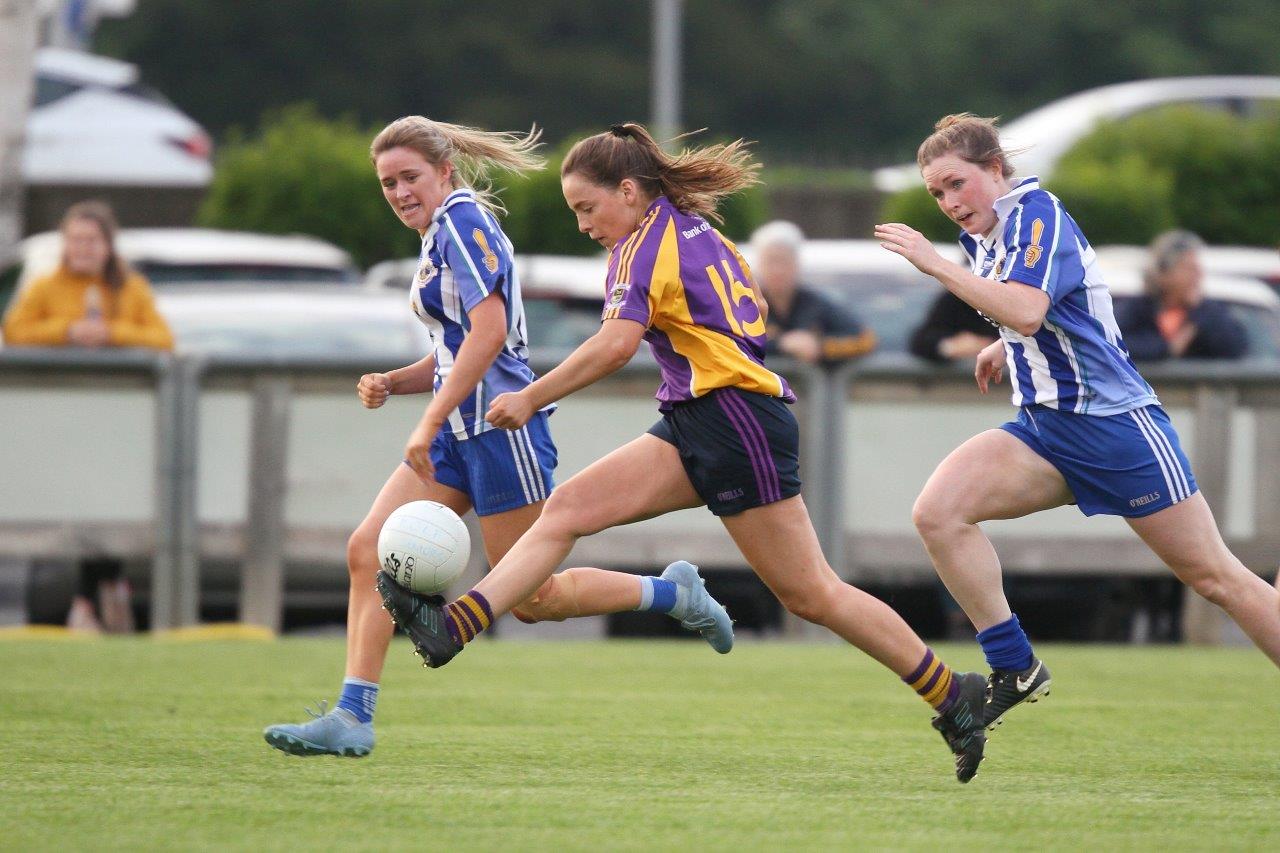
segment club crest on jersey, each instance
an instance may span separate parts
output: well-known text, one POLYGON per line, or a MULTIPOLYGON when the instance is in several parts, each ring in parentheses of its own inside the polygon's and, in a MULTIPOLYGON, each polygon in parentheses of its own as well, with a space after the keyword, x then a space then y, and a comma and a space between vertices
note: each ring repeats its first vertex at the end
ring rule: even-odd
POLYGON ((1042 256, 1042 249, 1040 242, 1044 228, 1044 221, 1038 218, 1033 221, 1031 229, 1031 243, 1027 248, 1024 255, 1024 265, 1028 268, 1033 268, 1042 256))
POLYGON ((419 267, 416 274, 416 278, 419 283, 425 283, 436 275, 437 268, 428 256, 419 267))
POLYGON ((483 253, 483 263, 490 274, 496 273, 499 267, 499 259, 491 249, 482 230, 478 228, 473 230, 473 238, 483 253))
POLYGON ((608 308, 614 308, 620 306, 624 300, 630 287, 630 283, 617 283, 612 289, 609 294, 606 306, 608 308))

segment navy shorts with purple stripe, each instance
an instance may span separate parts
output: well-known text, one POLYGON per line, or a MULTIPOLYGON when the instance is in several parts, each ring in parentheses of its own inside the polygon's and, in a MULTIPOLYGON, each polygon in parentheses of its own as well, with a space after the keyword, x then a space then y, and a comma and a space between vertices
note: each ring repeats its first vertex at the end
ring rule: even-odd
POLYGON ((788 405, 778 398, 732 388, 719 388, 693 400, 674 403, 648 432, 674 445, 694 488, 715 516, 729 516, 800 494, 801 483, 798 474, 799 429, 788 405))

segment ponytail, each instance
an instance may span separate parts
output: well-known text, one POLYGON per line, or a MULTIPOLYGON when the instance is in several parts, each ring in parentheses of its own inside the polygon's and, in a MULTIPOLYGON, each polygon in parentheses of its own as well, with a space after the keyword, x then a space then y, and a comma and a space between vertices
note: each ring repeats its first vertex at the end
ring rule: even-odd
POLYGON ((720 199, 759 183, 760 164, 754 162, 744 140, 683 150, 675 156, 666 154, 642 124, 630 122, 613 125, 609 131, 591 136, 575 144, 561 166, 561 176, 577 173, 599 186, 617 187, 626 177, 636 181, 642 191, 652 196, 665 196, 681 211, 700 215, 719 223, 723 221, 716 209, 720 199))
POLYGON ((454 168, 452 183, 455 188, 468 187, 475 193, 477 201, 496 214, 506 213, 493 191, 489 178, 491 172, 498 169, 517 174, 543 169, 546 160, 533 153, 540 144, 541 130, 535 126, 526 134, 486 131, 475 128, 435 121, 416 115, 399 118, 386 126, 373 140, 370 150, 371 161, 391 148, 402 147, 416 151, 435 167, 449 162, 454 168))

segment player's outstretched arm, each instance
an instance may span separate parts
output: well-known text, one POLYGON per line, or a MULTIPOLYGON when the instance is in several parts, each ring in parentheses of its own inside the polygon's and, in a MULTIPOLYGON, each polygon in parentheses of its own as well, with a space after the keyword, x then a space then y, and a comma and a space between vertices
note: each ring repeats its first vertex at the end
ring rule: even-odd
POLYGON ((875 226, 875 235, 883 248, 905 258, 921 271, 935 278, 956 296, 991 319, 1023 335, 1030 335, 1039 329, 1050 306, 1049 295, 1038 287, 1007 287, 1000 283, 976 275, 966 268, 939 255, 930 241, 919 232, 902 223, 890 223, 875 226))
POLYGON ((606 319, 597 333, 581 345, 554 369, 521 391, 498 395, 491 404, 485 419, 495 426, 506 429, 519 429, 540 409, 616 371, 630 361, 643 338, 645 327, 639 323, 628 319, 606 319))

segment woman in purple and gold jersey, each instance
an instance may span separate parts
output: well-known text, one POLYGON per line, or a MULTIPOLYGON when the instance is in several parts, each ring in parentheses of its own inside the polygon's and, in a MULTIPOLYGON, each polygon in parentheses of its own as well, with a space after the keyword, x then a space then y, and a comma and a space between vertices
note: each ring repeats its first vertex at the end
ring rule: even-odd
MULTIPOLYGON (((486 173, 498 167, 516 173, 542 168, 543 161, 534 154, 538 136, 495 133, 409 116, 390 123, 373 141, 370 154, 386 200, 403 224, 422 238, 420 261, 410 289, 410 305, 428 329, 434 349, 414 365, 361 377, 356 391, 364 407, 379 409, 391 395, 433 393, 405 448, 403 465, 398 463, 348 543, 347 559, 350 576, 346 676, 336 708, 308 723, 272 725, 263 733, 270 745, 292 754, 366 755, 374 746, 372 722, 381 671, 393 630, 376 590, 378 534, 391 511, 414 500, 435 500, 461 515, 475 509, 489 563, 497 563, 539 515, 552 489, 557 453, 546 423, 552 406, 539 407, 516 432, 494 428, 482 418, 489 399, 527 386, 535 378, 527 363, 527 334, 513 247, 499 225, 497 201, 481 188, 486 173)), ((585 568, 555 582, 547 581, 518 604, 517 617, 528 622, 637 610, 660 610, 703 634, 718 652, 728 652, 732 644, 731 624, 722 607, 707 595, 692 565, 670 566, 660 579, 585 568), (724 630, 717 634, 702 624, 708 613, 718 616, 724 630)), ((478 631, 489 624, 477 610, 463 629, 478 631)))
MULTIPOLYGON (((825 626, 893 670, 940 712, 933 722, 955 754, 957 778, 966 782, 976 772, 985 742, 980 713, 985 681, 981 675, 952 673, 888 605, 841 581, 826 562, 799 491, 797 425, 788 405, 796 399, 786 381, 764 365, 766 306, 739 252, 711 224, 719 198, 756 183, 756 169, 742 141, 666 155, 641 125, 625 124, 578 142, 562 165, 562 189, 582 231, 610 250, 602 329, 552 371, 522 390, 495 397, 485 417, 495 426, 518 430, 541 409, 623 367, 646 339, 662 370, 657 397, 662 418, 652 429, 572 477, 551 496, 541 517, 464 600, 480 603, 494 615, 510 610, 542 586, 582 535, 703 504, 719 516, 746 559, 792 613, 825 626)), ((414 617, 429 648, 428 663, 436 667, 450 660, 465 644, 428 627, 439 620, 418 615, 431 607, 418 601, 402 617, 414 617)))

